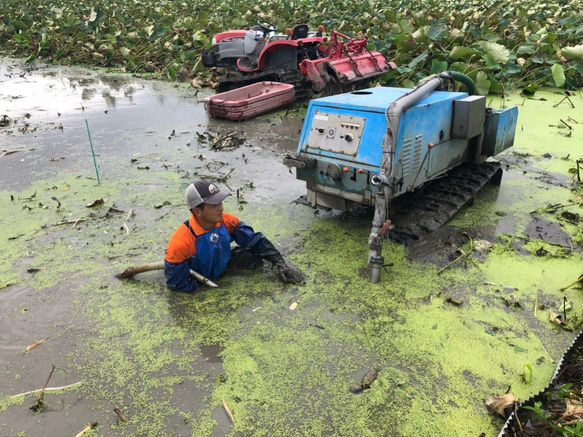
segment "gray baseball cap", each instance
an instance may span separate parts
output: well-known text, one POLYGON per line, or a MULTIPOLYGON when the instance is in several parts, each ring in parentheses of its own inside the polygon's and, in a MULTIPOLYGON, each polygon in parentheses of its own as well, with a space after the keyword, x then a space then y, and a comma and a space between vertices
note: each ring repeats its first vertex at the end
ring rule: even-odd
POLYGON ((228 193, 222 192, 218 186, 206 180, 200 180, 189 185, 185 193, 185 198, 188 209, 191 209, 203 203, 212 205, 216 205, 222 202, 226 197, 231 195, 228 193))

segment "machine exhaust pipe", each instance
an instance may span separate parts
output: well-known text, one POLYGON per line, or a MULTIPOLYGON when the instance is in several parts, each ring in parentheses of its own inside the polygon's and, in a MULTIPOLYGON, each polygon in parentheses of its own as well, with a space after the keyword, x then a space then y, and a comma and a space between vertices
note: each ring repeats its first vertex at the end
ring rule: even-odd
POLYGON ((386 222, 388 214, 388 203, 390 199, 388 192, 390 188, 388 182, 393 171, 393 161, 394 150, 397 143, 401 116, 404 112, 433 91, 447 86, 447 82, 458 80, 468 87, 469 94, 475 94, 475 87, 471 78, 460 73, 452 72, 444 72, 433 77, 397 99, 388 107, 385 114, 387 121, 387 132, 383 144, 383 159, 381 164, 380 173, 370 176, 370 185, 378 187, 375 202, 375 213, 369 238, 369 255, 368 262, 369 282, 374 283, 379 282, 381 269, 384 261, 382 254, 382 240, 383 236, 380 231, 382 224, 386 222))

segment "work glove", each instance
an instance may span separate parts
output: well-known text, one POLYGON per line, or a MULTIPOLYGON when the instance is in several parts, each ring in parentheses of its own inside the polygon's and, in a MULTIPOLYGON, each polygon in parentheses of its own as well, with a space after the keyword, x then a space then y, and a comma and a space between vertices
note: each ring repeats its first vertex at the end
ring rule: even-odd
POLYGON ((289 263, 287 263, 279 253, 278 253, 265 256, 264 259, 272 263, 273 267, 277 270, 279 278, 282 282, 286 283, 299 284, 305 282, 305 277, 301 271, 294 266, 289 263))
POLYGON ((305 278, 302 272, 294 266, 289 264, 285 262, 282 264, 275 265, 278 271, 278 275, 280 280, 285 283, 299 284, 304 282, 305 278))

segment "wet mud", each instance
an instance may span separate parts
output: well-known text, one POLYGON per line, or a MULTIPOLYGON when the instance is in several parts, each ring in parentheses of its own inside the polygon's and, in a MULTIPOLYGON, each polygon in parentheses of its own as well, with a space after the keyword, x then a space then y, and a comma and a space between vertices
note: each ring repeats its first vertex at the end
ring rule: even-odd
POLYGON ((553 120, 562 118, 583 121, 581 108, 552 107, 563 95, 549 91, 544 100, 527 100, 513 93, 505 103, 519 105, 519 126, 515 147, 499 158, 504 168, 501 186, 487 186, 442 229, 404 244, 387 240, 383 249, 386 261, 379 284, 369 284, 365 269, 372 212, 364 207, 345 213, 313 209, 297 201, 306 188, 282 162, 283 156, 296 148, 305 107, 294 106, 241 123, 207 117, 203 102, 211 90, 153 81, 109 71, 39 66, 29 71, 21 61, 5 60, 0 65, 0 197, 3 258, 0 262, 0 423, 0 436, 74 435, 96 421, 95 435, 402 435, 496 435, 504 421, 488 412, 482 399, 511 389, 522 400, 545 388, 563 351, 572 342, 583 316, 583 299, 580 286, 559 290, 581 275, 581 191, 575 177, 579 125, 573 122, 570 137, 553 120), (161 261, 169 235, 188 217, 182 194, 190 181, 202 177, 213 179, 231 193, 225 207, 268 236, 309 279, 302 287, 280 284, 272 270, 230 272, 219 279, 219 288, 190 295, 168 291, 162 272, 147 272, 122 282, 113 276, 129 266, 161 261), (567 326, 557 326, 548 321, 548 311, 558 309, 565 297, 573 304, 567 326), (351 391, 370 368, 379 369, 371 386, 355 396, 351 391), (41 412, 30 411, 39 393, 21 394, 42 388, 54 364, 41 412), (532 367, 532 380, 526 384, 522 375, 526 363, 532 367))

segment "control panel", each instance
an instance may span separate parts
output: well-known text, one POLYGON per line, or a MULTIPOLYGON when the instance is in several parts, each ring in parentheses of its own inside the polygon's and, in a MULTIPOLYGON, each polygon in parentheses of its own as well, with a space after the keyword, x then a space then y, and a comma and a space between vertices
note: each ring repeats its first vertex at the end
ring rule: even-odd
POLYGON ((345 155, 356 156, 359 148, 366 120, 364 117, 352 116, 341 114, 315 111, 306 147, 344 154, 345 155))

